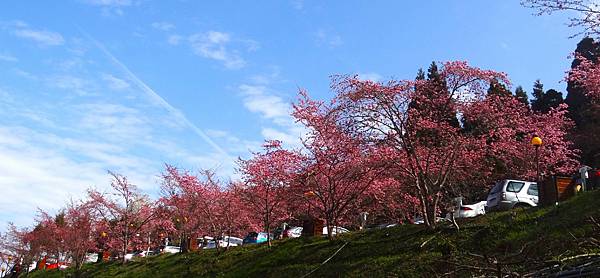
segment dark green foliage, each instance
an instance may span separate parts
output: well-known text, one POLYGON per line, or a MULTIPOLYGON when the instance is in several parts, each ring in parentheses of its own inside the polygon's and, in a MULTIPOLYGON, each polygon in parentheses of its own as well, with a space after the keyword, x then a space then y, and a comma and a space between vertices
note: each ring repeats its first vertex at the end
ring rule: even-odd
MULTIPOLYGON (((318 267, 310 277, 434 277, 449 273, 451 277, 493 277, 495 273, 461 269, 458 265, 474 267, 495 267, 493 258, 500 262, 517 261, 504 269, 521 274, 529 273, 547 266, 547 261, 600 251, 597 247, 585 245, 585 240, 593 237, 597 238, 600 231, 589 220, 591 215, 600 220, 600 207, 596 204, 600 196, 600 191, 582 194, 562 204, 559 210, 553 208, 535 208, 510 212, 493 213, 474 219, 463 219, 458 223, 461 227, 459 232, 447 223, 432 231, 420 225, 407 225, 347 234, 331 242, 324 238, 304 238, 275 241, 272 249, 263 245, 235 248, 222 252, 204 250, 187 254, 165 255, 139 260, 123 265, 119 262, 84 265, 80 277, 300 277, 318 267), (346 242, 349 244, 326 264, 320 265, 346 242), (483 260, 475 255, 487 256, 491 260, 483 260)), ((45 271, 31 273, 28 277, 74 277, 73 269, 65 272, 45 271)), ((565 261, 557 265, 567 265, 574 261, 565 261)))
MULTIPOLYGON (((586 95, 585 90, 573 82, 569 81, 567 88, 568 93, 565 101, 569 106, 570 117, 574 120, 577 126, 583 125, 586 117, 582 117, 582 112, 586 110, 590 103, 589 99, 586 95)), ((579 42, 575 51, 575 53, 581 55, 587 59, 596 60, 600 57, 600 43, 594 41, 592 38, 586 37, 579 42)), ((571 66, 572 69, 576 67, 580 64, 580 60, 574 59, 571 66)))
POLYGON ((515 96, 519 101, 528 106, 529 106, 529 102, 527 94, 523 88, 522 86, 518 86, 515 90, 515 96))
MULTIPOLYGON (((409 107, 414 110, 413 115, 419 114, 435 121, 446 122, 455 127, 459 127, 459 122, 456 116, 456 111, 454 107, 454 101, 448 91, 446 81, 441 75, 435 62, 432 62, 427 72, 427 84, 414 89, 418 92, 414 101, 410 103, 409 107), (443 103, 435 103, 434 101, 439 94, 447 95, 447 102, 443 103)), ((415 80, 425 80, 424 72, 420 69, 415 80)), ((420 137, 424 139, 427 137, 435 137, 435 135, 423 132, 420 137)))
MULTIPOLYGON (((567 89, 568 93, 565 101, 568 105, 569 115, 576 125, 572 133, 576 148, 582 150, 581 157, 582 163, 594 167, 600 167, 600 136, 598 136, 600 129, 600 106, 594 105, 586 95, 585 90, 569 80, 567 89)), ((595 61, 600 57, 600 43, 596 42, 590 38, 584 38, 577 45, 576 53, 588 59, 595 61)), ((577 67, 580 63, 579 59, 574 59, 571 68, 577 67)))
POLYGON ((417 75, 415 79, 416 80, 425 80, 425 74, 423 70, 422 69, 421 67, 418 71, 417 75))
POLYGON ((546 113, 564 103, 564 100, 561 92, 559 92, 553 89, 547 90, 549 91, 544 92, 543 85, 540 80, 536 80, 534 84, 533 93, 533 98, 531 102, 531 106, 532 110, 538 112, 542 113, 546 113))
POLYGON ((504 84, 502 84, 497 80, 493 80, 490 82, 490 86, 487 93, 489 95, 509 96, 511 95, 510 89, 509 91, 504 84))

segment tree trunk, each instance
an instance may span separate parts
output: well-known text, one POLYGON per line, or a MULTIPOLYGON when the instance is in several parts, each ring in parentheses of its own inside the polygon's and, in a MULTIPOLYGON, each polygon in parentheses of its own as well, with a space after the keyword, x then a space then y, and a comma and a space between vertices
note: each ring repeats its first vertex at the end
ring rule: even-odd
POLYGON ((333 227, 332 225, 333 223, 333 217, 328 214, 326 218, 327 234, 327 236, 330 241, 333 240, 333 235, 332 231, 333 227))

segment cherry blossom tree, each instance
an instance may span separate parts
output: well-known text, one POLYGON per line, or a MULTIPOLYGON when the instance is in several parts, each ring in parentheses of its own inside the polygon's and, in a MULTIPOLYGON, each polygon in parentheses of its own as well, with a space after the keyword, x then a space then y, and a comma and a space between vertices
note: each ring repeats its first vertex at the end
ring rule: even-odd
POLYGON ((291 217, 292 212, 288 210, 287 203, 293 193, 290 190, 291 183, 298 172, 301 162, 301 157, 297 152, 283 149, 280 141, 267 141, 264 145, 264 152, 260 153, 254 153, 252 159, 239 161, 239 170, 242 176, 242 183, 238 188, 238 193, 241 198, 248 206, 252 216, 257 218, 257 222, 262 222, 263 229, 269 234, 268 239, 268 245, 271 246, 271 239, 270 235, 273 224, 291 217))
POLYGON ((28 265, 37 259, 39 254, 38 249, 32 248, 31 242, 33 239, 30 229, 26 228, 18 227, 12 223, 8 223, 5 233, 0 234, 0 255, 7 265, 7 269, 5 273, 11 273, 8 271, 15 271, 19 269, 19 265, 28 265))
POLYGON ((171 218, 175 219, 174 226, 180 233, 185 242, 194 237, 209 235, 215 238, 221 237, 226 233, 230 236, 234 234, 239 235, 242 231, 250 226, 246 216, 247 212, 241 206, 239 197, 231 187, 222 185, 216 178, 212 171, 201 171, 200 177, 167 165, 165 174, 163 174, 162 196, 161 201, 171 212, 171 218))
POLYGON ((573 36, 583 34, 597 36, 600 34, 600 6, 597 1, 593 0, 522 0, 521 4, 525 7, 531 8, 537 10, 537 15, 550 14, 557 12, 572 12, 573 15, 570 18, 569 27, 574 27, 581 28, 584 30, 573 36))
MULTIPOLYGON (((380 178, 376 179, 366 192, 358 204, 359 208, 369 213, 368 217, 372 222, 381 224, 404 223, 413 223, 415 216, 419 215, 419 200, 410 193, 407 186, 390 176, 383 174, 380 178)), ((389 172, 393 171, 391 167, 389 172)))
MULTIPOLYGON (((446 62, 440 73, 443 86, 436 80, 392 80, 385 83, 362 81, 355 77, 339 77, 332 86, 338 92, 336 109, 343 111, 345 121, 350 132, 366 138, 373 144, 386 146, 388 151, 393 150, 387 157, 393 163, 397 180, 412 188, 412 194, 419 199, 424 222, 430 227, 435 227, 435 219, 448 188, 453 188, 469 182, 478 173, 483 170, 479 165, 489 165, 486 160, 490 151, 504 152, 504 156, 520 154, 520 160, 530 159, 529 151, 522 149, 520 153, 507 151, 516 146, 524 148, 534 134, 548 136, 548 149, 565 152, 547 159, 555 159, 553 166, 562 165, 566 168, 572 167, 574 154, 568 150, 570 146, 565 137, 564 111, 549 115, 526 115, 524 104, 517 104, 516 99, 510 96, 494 95, 495 98, 507 98, 516 100, 509 105, 520 105, 518 109, 505 109, 504 102, 485 102, 487 90, 492 82, 510 84, 505 74, 469 66, 466 62, 446 62), (489 125, 494 128, 481 128, 476 132, 469 130, 480 115, 479 127, 489 125), (453 117, 463 118, 462 124, 457 124, 453 117), (556 123, 545 128, 542 123, 553 122, 556 123), (495 108, 489 105, 498 104, 495 108)), ((509 164, 508 172, 514 171, 509 164)), ((487 185, 482 181, 478 186, 487 185)))
POLYGON ((356 137, 346 132, 341 126, 340 114, 330 106, 323 102, 310 99, 305 92, 301 92, 298 102, 294 104, 293 116, 308 128, 309 132, 304 142, 305 152, 305 167, 303 171, 303 178, 300 184, 303 189, 316 197, 309 200, 320 215, 325 219, 329 238, 332 238, 333 227, 341 223, 347 223, 358 217, 359 212, 351 210, 365 192, 373 183, 381 172, 385 171, 386 167, 380 167, 372 154, 373 150, 369 148, 356 137))
POLYGON ((143 238, 136 236, 142 228, 149 223, 152 219, 156 217, 156 205, 150 201, 148 197, 139 192, 136 186, 130 183, 126 177, 112 172, 109 172, 113 179, 111 183, 112 192, 108 194, 99 192, 95 190, 88 190, 89 205, 95 217, 104 223, 103 227, 109 231, 101 231, 108 235, 107 247, 116 248, 125 262, 125 255, 132 247, 143 243, 143 238))
POLYGON ((580 63, 569 72, 567 79, 577 85, 582 87, 593 102, 592 105, 594 105, 596 110, 598 110, 598 105, 600 105, 600 61, 587 58, 581 55, 576 55, 576 60, 580 63))

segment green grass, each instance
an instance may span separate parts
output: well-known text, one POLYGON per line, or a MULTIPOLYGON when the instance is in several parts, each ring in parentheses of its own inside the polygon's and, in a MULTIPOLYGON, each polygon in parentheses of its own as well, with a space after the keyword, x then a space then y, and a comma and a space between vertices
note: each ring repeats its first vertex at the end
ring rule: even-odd
MULTIPOLYGON (((263 245, 239 247, 218 253, 214 250, 202 251, 186 254, 163 255, 124 264, 114 263, 86 264, 77 276, 86 277, 301 277, 313 270, 318 269, 309 277, 433 277, 451 273, 451 276, 470 277, 476 274, 494 275, 494 272, 481 272, 472 268, 496 267, 493 263, 487 263, 487 258, 499 260, 503 263, 514 263, 504 269, 523 274, 544 267, 552 260, 556 261, 576 255, 600 251, 592 245, 583 244, 584 238, 599 236, 600 232, 589 220, 590 216, 600 219, 600 191, 580 195, 564 203, 560 207, 536 208, 511 212, 492 213, 479 218, 460 220, 460 232, 448 224, 431 231, 421 226, 407 225, 385 229, 351 233, 342 236, 331 242, 322 238, 310 238, 290 239, 275 242, 272 248, 263 245), (347 246, 326 264, 320 264, 347 242, 347 246)), ((42 271, 31 273, 29 277, 75 277, 73 270, 63 271, 42 271)), ((561 263, 567 265, 572 262, 567 260, 561 263)))

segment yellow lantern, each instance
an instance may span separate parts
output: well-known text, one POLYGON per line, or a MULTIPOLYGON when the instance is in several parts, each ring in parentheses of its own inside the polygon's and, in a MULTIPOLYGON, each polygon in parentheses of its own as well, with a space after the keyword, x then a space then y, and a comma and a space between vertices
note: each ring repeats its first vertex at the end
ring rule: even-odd
POLYGON ((306 192, 303 194, 307 197, 314 197, 316 195, 313 191, 309 191, 307 192, 306 192))
POLYGON ((107 237, 107 233, 106 232, 102 232, 101 235, 101 237, 107 237))
POLYGON ((538 147, 542 145, 542 143, 543 143, 541 138, 537 136, 534 136, 531 140, 531 145, 536 146, 534 147, 538 147))

